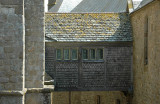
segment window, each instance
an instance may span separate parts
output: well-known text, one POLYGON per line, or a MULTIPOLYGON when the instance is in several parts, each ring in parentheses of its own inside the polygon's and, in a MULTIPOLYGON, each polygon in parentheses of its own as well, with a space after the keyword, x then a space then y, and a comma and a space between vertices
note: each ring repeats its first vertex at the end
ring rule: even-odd
POLYGON ((71 54, 72 61, 73 60, 77 60, 79 58, 77 57, 78 55, 77 56, 78 53, 77 49, 72 49, 71 54))
POLYGON ((97 49, 97 58, 98 60, 102 60, 103 58, 103 49, 97 49))
POLYGON ((82 59, 85 60, 103 60, 103 49, 98 49, 100 48, 96 49, 82 49, 82 59), (88 52, 88 50, 89 50, 89 51, 88 52))
MULTIPOLYGON (((68 60, 66 61, 71 60, 78 60, 78 49, 76 48, 64 48, 60 49, 56 49, 56 59, 59 60, 68 60)), ((88 49, 84 48, 86 49, 82 49, 81 53, 82 51, 81 59, 82 57, 82 60, 96 61, 103 60, 103 49, 101 48, 97 48, 93 49, 95 48, 88 49)))
POLYGON ((56 49, 56 59, 59 60, 77 60, 78 58, 78 54, 77 56, 78 52, 77 49, 61 48, 63 49, 56 49))
POLYGON ((56 52, 56 58, 57 60, 61 60, 62 58, 62 50, 61 49, 57 49, 56 52))
POLYGON ((91 60, 95 60, 96 58, 96 53, 95 49, 90 49, 90 58, 91 60))
POLYGON ((87 60, 88 58, 88 50, 86 49, 82 49, 82 59, 87 60))
POLYGON ((69 49, 64 49, 64 60, 69 60, 69 58, 70 60, 69 49))
POLYGON ((148 63, 148 27, 149 29, 148 22, 148 17, 146 17, 144 29, 144 64, 147 65, 148 63))

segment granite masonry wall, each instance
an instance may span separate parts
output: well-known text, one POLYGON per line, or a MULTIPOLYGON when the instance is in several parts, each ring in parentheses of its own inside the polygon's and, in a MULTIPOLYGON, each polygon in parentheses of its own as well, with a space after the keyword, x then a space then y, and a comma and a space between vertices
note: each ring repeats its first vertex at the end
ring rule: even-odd
POLYGON ((44 64, 45 61, 44 56, 45 56, 44 52, 45 48, 44 43, 44 1, 42 0, 25 0, 24 4, 25 12, 25 23, 26 21, 25 28, 25 42, 26 40, 25 49, 26 47, 25 53, 26 57, 25 68, 25 87, 28 88, 43 88, 44 72, 45 65, 44 64))
POLYGON ((159 76, 160 70, 160 1, 158 0, 154 0, 153 2, 149 4, 137 11, 131 14, 131 18, 133 29, 133 39, 134 37, 133 46, 133 71, 134 75, 133 76, 134 82, 133 87, 134 85, 133 104, 159 104, 160 102, 160 88, 159 90, 160 84, 160 74, 159 76), (147 17, 148 19, 148 63, 149 64, 145 65, 144 60, 144 38, 145 24, 147 17))
POLYGON ((0 104, 45 104, 49 104, 50 98, 50 91, 46 90, 44 91, 44 66, 44 55, 45 57, 44 50, 44 43, 45 45, 44 38, 44 1, 42 0, 0 0, 0 104), (31 103, 29 99, 35 100, 31 103), (40 100, 40 99, 44 99, 45 100, 40 100), (35 90, 34 88, 36 88, 36 92, 35 90))
POLYGON ((23 4, 23 0, 0 0, 0 104, 22 104, 23 102, 23 95, 21 94, 16 94, 12 96, 10 96, 9 92, 13 91, 20 92, 23 90, 24 86, 23 79, 24 81, 24 60, 25 62, 24 53, 24 42, 25 44, 24 37, 24 23, 23 4))
POLYGON ((52 104, 123 104, 127 104, 127 98, 122 92, 116 91, 80 91, 76 92, 72 91, 73 92, 52 92, 52 104), (118 103, 118 99, 121 102, 119 103, 118 103))
POLYGON ((1 68, 0 75, 0 90, 22 90, 23 88, 23 72, 24 66, 23 68, 24 62, 24 35, 23 28, 24 30, 23 22, 24 24, 23 18, 24 20, 23 13, 23 1, 21 0, 9 0, 10 2, 3 0, 1 0, 0 3, 0 70, 1 68))

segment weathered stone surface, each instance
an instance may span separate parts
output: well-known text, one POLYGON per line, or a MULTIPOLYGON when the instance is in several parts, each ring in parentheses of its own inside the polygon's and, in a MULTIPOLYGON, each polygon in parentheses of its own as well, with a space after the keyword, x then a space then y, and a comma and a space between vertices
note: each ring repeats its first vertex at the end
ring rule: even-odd
MULTIPOLYGON (((15 91, 18 91, 25 92, 24 89, 25 77, 24 69, 26 69, 26 84, 27 86, 35 88, 35 87, 39 88, 43 88, 44 64, 44 5, 44 1, 42 0, 0 0, 0 104, 24 104, 24 96, 23 94, 19 95, 16 94, 18 93, 11 94, 15 91), (30 42, 34 42, 34 45, 28 46, 24 44, 29 44, 30 42), (26 51, 26 57, 25 54, 25 49, 26 51), (25 5, 25 10, 24 7, 24 3, 25 5), (25 14, 26 18, 24 16, 25 14), (5 94, 2 93, 5 92, 5 94)), ((37 102, 42 99, 40 97, 33 103, 28 103, 31 104, 41 104, 37 102)), ((45 104, 49 104, 51 102, 45 102, 45 104)), ((40 94, 34 94, 37 96, 40 94)), ((28 96, 31 98, 32 100, 32 96, 28 96)))
POLYGON ((127 104, 127 99, 122 92, 116 91, 83 91, 85 92, 81 91, 78 92, 74 91, 76 92, 72 91, 74 92, 52 92, 52 104, 118 104, 116 101, 118 99, 120 100, 120 104, 127 104), (99 103, 98 98, 99 96, 100 103, 99 103))
POLYGON ((23 88, 23 80, 15 80, 14 76, 15 77, 23 79, 22 77, 23 75, 23 66, 24 58, 23 60, 24 50, 24 45, 23 47, 24 42, 23 37, 24 39, 24 35, 23 28, 24 30, 23 21, 23 13, 19 14, 16 14, 15 10, 17 7, 22 10, 23 10, 23 0, 1 0, 0 3, 0 29, 0 64, 1 68, 0 77, 0 82, 2 87, 0 87, 0 90, 22 90, 23 88))
POLYGON ((131 20, 133 28, 133 35, 134 39, 133 46, 133 77, 134 81, 133 85, 134 87, 133 104, 159 104, 160 102, 160 98, 159 100, 160 94, 160 89, 159 91, 160 85, 160 74, 159 76, 160 70, 160 46, 159 42, 160 38, 160 1, 156 0, 155 1, 137 11, 131 15, 131 20), (144 36, 145 32, 146 20, 148 17, 148 63, 149 64, 145 65, 144 56, 144 36))
POLYGON ((0 104, 23 104, 23 98, 20 96, 1 96, 0 94, 0 104))
POLYGON ((0 77, 0 82, 2 83, 10 81, 9 80, 9 78, 0 77))
POLYGON ((26 76, 25 74, 26 79, 25 80, 26 82, 25 87, 30 88, 43 88, 44 74, 44 59, 45 61, 44 55, 45 57, 44 50, 44 1, 42 0, 26 0, 24 4, 25 10, 25 20, 26 24, 25 25, 26 30, 25 31, 26 34, 25 39, 26 45, 25 43, 26 52, 25 50, 26 56, 26 60, 25 64, 26 70, 25 69, 26 76))
MULTIPOLYGON (((25 97, 25 104, 51 104, 51 94, 49 93, 27 93, 25 97)), ((60 103, 59 102, 59 104, 60 104, 60 103)))

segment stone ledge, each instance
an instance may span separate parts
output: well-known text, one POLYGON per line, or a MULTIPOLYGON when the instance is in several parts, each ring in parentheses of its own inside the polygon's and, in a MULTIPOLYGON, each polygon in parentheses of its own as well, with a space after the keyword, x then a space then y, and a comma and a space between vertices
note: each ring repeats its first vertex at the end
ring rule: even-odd
POLYGON ((26 92, 26 90, 21 91, 11 90, 2 90, 1 92, 0 90, 0 95, 15 96, 23 96, 26 92))
POLYGON ((49 93, 54 91, 54 87, 48 87, 44 88, 28 88, 26 93, 49 93))

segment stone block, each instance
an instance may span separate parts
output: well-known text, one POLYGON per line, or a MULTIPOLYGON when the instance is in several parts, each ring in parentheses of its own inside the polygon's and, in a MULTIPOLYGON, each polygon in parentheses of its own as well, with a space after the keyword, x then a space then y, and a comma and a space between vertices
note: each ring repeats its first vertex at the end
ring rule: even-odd
POLYGON ((15 49, 12 47, 4 47, 4 52, 7 53, 13 53, 15 49))
POLYGON ((4 84, 0 84, 0 90, 3 90, 4 88, 4 84))
POLYGON ((24 104, 23 101, 23 97, 21 96, 0 96, 0 104, 24 104))
POLYGON ((0 78, 0 83, 5 83, 9 82, 9 78, 1 77, 0 78))
MULTIPOLYGON (((0 22, 1 22, 5 23, 7 20, 7 15, 1 14, 0 15, 0 22)), ((1 11, 2 11, 2 10, 1 9, 1 11)))
POLYGON ((51 97, 50 93, 27 93, 25 96, 25 104, 51 104, 51 97))
POLYGON ((4 71, 0 71, 0 77, 5 77, 6 75, 4 71))
POLYGON ((13 83, 18 82, 18 76, 12 76, 9 78, 9 82, 13 83))

